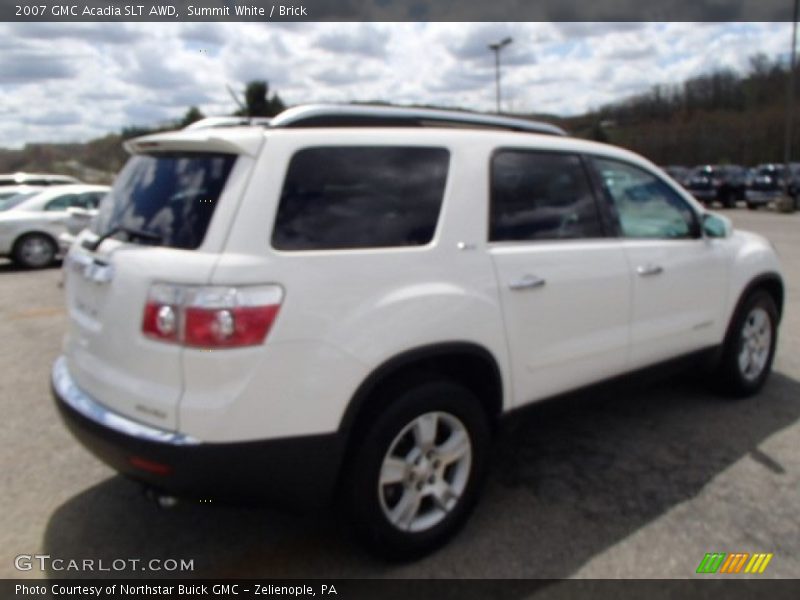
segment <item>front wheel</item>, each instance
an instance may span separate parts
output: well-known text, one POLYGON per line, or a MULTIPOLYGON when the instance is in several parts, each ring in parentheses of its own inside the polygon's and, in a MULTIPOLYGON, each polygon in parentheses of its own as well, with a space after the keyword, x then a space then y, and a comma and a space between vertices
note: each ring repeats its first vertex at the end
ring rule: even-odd
POLYGON ((755 394, 763 387, 771 370, 777 339, 778 312, 774 300, 767 292, 759 290, 751 294, 741 305, 734 316, 724 345, 722 358, 718 374, 719 382, 724 390, 734 396, 743 397, 755 394))
POLYGON ((346 509, 358 537, 375 553, 391 559, 407 559, 420 556, 435 549, 457 532, 467 519, 477 499, 485 470, 490 434, 486 415, 478 399, 460 384, 446 380, 434 380, 417 384, 389 396, 388 406, 372 420, 353 458, 344 492, 346 509))
POLYGON ((13 251, 13 260, 17 263, 27 268, 41 268, 46 267, 53 263, 57 251, 56 246, 52 239, 43 234, 36 233, 32 233, 24 236, 15 243, 13 251))

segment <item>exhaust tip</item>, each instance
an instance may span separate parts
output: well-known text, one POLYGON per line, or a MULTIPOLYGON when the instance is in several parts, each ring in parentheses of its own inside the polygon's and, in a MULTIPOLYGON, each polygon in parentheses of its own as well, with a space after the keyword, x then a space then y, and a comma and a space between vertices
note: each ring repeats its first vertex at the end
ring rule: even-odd
POLYGON ((159 508, 167 510, 175 507, 179 504, 179 500, 177 497, 165 494, 153 488, 147 486, 143 486, 142 489, 144 496, 149 500, 154 502, 159 508))
POLYGON ((157 495, 156 502, 160 508, 165 509, 169 509, 173 508, 177 506, 179 502, 178 498, 173 496, 163 495, 157 495))

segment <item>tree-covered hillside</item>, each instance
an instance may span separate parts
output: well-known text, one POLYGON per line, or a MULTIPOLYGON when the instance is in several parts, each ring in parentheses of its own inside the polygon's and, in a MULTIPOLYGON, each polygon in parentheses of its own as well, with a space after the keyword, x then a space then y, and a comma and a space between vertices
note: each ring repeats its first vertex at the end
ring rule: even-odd
MULTIPOLYGON (((693 164, 727 162, 748 165, 764 162, 782 161, 786 126, 786 97, 789 69, 778 61, 771 61, 761 54, 752 58, 749 72, 741 75, 729 70, 719 70, 688 80, 681 85, 653 87, 650 91, 604 107, 593 113, 566 120, 565 125, 577 135, 621 145, 644 155, 660 164, 693 164)), ((796 119, 793 138, 794 158, 800 157, 800 123, 796 119)), ((795 103, 800 105, 800 74, 795 75, 795 103)))

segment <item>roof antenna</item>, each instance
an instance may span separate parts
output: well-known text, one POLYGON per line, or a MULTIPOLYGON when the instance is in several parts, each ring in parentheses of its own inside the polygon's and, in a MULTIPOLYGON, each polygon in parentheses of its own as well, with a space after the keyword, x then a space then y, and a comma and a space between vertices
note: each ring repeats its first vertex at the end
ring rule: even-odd
POLYGON ((250 116, 247 113, 247 108, 245 104, 240 100, 236 93, 230 85, 226 83, 226 88, 236 104, 245 114, 244 116, 250 116))

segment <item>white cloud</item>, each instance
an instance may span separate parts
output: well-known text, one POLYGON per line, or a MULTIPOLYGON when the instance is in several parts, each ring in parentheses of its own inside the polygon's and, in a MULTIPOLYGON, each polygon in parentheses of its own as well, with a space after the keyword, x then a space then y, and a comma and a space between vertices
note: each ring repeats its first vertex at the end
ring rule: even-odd
POLYGON ((504 107, 518 112, 577 114, 660 83, 673 84, 715 68, 747 69, 749 57, 760 52, 773 56, 787 53, 791 26, 784 23, 302 23, 271 24, 253 23, 6 23, 0 25, 0 80, 4 83, 0 103, 0 147, 16 147, 28 142, 85 140, 132 124, 146 125, 180 118, 190 105, 198 105, 207 115, 231 113, 236 107, 226 87, 240 90, 248 79, 266 79, 287 103, 384 100, 490 110, 494 108, 494 58, 487 45, 508 36, 514 39, 501 53, 504 107))

